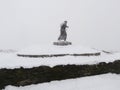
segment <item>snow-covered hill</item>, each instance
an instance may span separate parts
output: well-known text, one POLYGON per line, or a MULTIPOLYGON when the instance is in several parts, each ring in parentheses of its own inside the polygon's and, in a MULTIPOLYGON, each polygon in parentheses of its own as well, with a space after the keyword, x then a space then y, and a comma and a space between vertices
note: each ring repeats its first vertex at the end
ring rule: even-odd
MULTIPOLYGON (((3 88, 7 85, 29 85, 34 83, 34 79, 35 80, 41 79, 39 81, 35 81, 35 83, 45 82, 55 80, 61 80, 70 78, 74 78, 78 77, 78 74, 79 74, 79 78, 81 76, 94 75, 112 72, 113 73, 117 73, 116 70, 116 68, 114 66, 119 66, 119 61, 118 63, 116 60, 120 61, 120 53, 108 53, 97 50, 84 47, 70 46, 65 47, 67 46, 62 47, 54 46, 49 46, 49 44, 46 48, 46 46, 41 47, 43 46, 38 47, 38 46, 28 48, 18 52, 10 53, 0 53, 0 66, 1 72, 2 78, 1 76, 1 81, 3 84, 4 85, 0 87, 3 88), (82 71, 79 71, 81 73, 78 73, 74 72, 74 69, 70 73, 74 74, 73 75, 69 77, 70 74, 67 75, 63 78, 58 75, 57 78, 50 78, 53 77, 57 74, 55 73, 62 73, 65 69, 64 75, 66 74, 66 70, 71 71, 66 68, 63 69, 62 72, 59 72, 60 69, 59 68, 58 72, 47 72, 42 74, 43 71, 37 72, 36 70, 35 72, 38 76, 42 76, 40 77, 36 77, 29 81, 32 76, 30 76, 31 75, 29 72, 29 78, 26 78, 26 75, 28 75, 28 72, 27 74, 22 71, 23 70, 32 70, 34 66, 35 67, 37 67, 34 69, 42 70, 40 69, 47 66, 50 70, 56 71, 56 68, 53 66, 61 65, 61 68, 66 66, 63 65, 69 66, 84 65, 86 67, 85 63, 86 64, 95 66, 95 68, 93 68, 90 69, 90 73, 89 70, 87 73, 88 68, 90 68, 90 67, 85 68, 83 73, 82 74, 83 69, 82 67, 82 71), (29 55, 36 54, 38 55, 43 54, 59 54, 63 53, 64 54, 68 53, 72 54, 77 53, 97 53, 95 52, 99 52, 102 54, 98 56, 73 56, 57 57, 37 58, 21 57, 17 56, 18 53, 29 54, 29 55), (102 68, 107 66, 105 65, 110 66, 100 71, 99 70, 102 68), (46 78, 45 74, 50 75, 52 76, 50 77, 46 78), (92 65, 94 64, 98 64, 98 66, 102 66, 102 67, 96 68, 97 65, 92 65), (98 72, 94 72, 93 73, 94 69, 98 70, 98 72), (110 65, 113 65, 113 68, 107 69, 108 68, 112 66, 110 65), (109 65, 105 64, 108 63, 108 62, 113 62, 113 63, 109 63, 109 65), (14 74, 11 79, 11 76, 9 75, 13 74, 14 72, 14 74), (8 78, 10 78, 9 80, 3 81, 8 78), (45 78, 45 80, 41 81, 42 78, 45 78), (7 71, 11 71, 10 72, 8 75, 7 71), (31 69, 22 69, 24 68, 29 68, 31 69), (21 76, 25 76, 25 78, 22 78, 21 76), (107 62, 105 63, 101 63, 99 62, 107 62), (6 69, 1 69, 3 68, 8 68, 6 69), (21 74, 19 77, 19 73, 21 73, 21 74), (18 84, 13 84, 13 83, 17 83, 18 84), (14 69, 16 68, 20 68, 18 69, 14 69), (116 61, 117 62, 114 62, 112 61, 116 61), (17 73, 15 72, 20 71, 17 73), (104 64, 103 67, 102 64, 104 64), (19 67, 24 67, 22 68, 19 67), (49 68, 52 67, 54 68, 49 68), (13 69, 15 70, 10 70, 13 69), (13 71, 16 70, 18 71, 13 71), (12 84, 11 82, 12 79, 12 84), (26 84, 23 83, 25 82, 26 84)), ((81 87, 83 89, 81 90, 114 90, 114 88, 117 90, 119 89, 114 87, 118 87, 118 84, 114 84, 115 82, 119 83, 119 81, 116 81, 120 79, 118 76, 118 75, 107 74, 107 75, 84 78, 74 79, 57 82, 58 83, 54 82, 43 84, 39 84, 34 86, 22 87, 18 88, 18 87, 7 86, 5 90, 44 90, 55 90, 57 89, 53 87, 59 87, 58 90, 71 90, 75 89, 76 90, 80 90, 81 87), (109 89, 108 85, 104 85, 109 82, 109 85, 114 85, 109 89), (91 81, 93 81, 93 84, 87 82, 88 80, 91 81), (116 79, 108 79, 110 78, 118 78, 116 79), (92 86, 94 83, 96 87, 92 86), (102 84, 105 87, 101 87, 102 84), (45 88, 48 87, 50 88, 45 88), (59 85, 60 83, 60 87, 59 85), (101 84, 100 86, 99 85, 100 84, 101 84), (52 84, 52 88, 51 86, 52 84), (87 88, 86 86, 87 84, 87 88)), ((118 73, 119 71, 119 67, 117 67, 118 73)), ((80 69, 75 69, 77 71, 80 69)), ((33 71, 28 71, 34 73, 33 71)), ((47 69, 44 70, 47 71, 47 69)))

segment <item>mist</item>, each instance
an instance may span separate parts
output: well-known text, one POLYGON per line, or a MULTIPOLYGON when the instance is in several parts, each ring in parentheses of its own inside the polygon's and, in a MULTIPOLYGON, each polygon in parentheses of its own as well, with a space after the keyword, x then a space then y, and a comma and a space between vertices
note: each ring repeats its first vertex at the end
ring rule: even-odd
POLYGON ((118 0, 0 0, 0 49, 6 48, 13 49, 21 49, 27 47, 27 46, 45 44, 51 43, 52 45, 52 42, 57 41, 60 31, 60 24, 65 20, 69 21, 68 22, 69 29, 67 29, 68 36, 67 40, 72 42, 73 44, 78 45, 86 46, 103 50, 107 50, 120 51, 120 40, 119 42, 120 34, 120 11, 119 13, 120 7, 120 1, 118 0))

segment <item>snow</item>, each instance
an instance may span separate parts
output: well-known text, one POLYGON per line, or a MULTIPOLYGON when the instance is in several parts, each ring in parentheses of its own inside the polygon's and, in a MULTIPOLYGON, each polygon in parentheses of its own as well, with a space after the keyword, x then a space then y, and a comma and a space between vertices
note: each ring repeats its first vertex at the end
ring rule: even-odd
POLYGON ((79 46, 75 45, 63 46, 49 45, 34 45, 36 46, 31 46, 22 50, 18 52, 18 54, 33 55, 43 55, 58 54, 76 54, 91 53, 97 53, 98 51, 97 50, 86 47, 81 46, 77 45, 79 46))
POLYGON ((52 46, 48 45, 49 46, 42 45, 44 46, 36 46, 27 48, 17 52, 7 53, 0 53, 0 68, 4 68, 11 69, 23 67, 26 68, 30 68, 40 66, 48 66, 52 67, 58 65, 77 64, 76 65, 90 64, 88 65, 95 64, 96 64, 100 62, 106 62, 106 63, 115 61, 116 60, 120 60, 120 53, 116 52, 118 53, 106 54, 102 52, 100 56, 72 56, 56 57, 39 58, 35 58, 21 57, 17 56, 18 53, 31 54, 52 54, 69 53, 84 53, 88 52, 92 53, 99 52, 101 51, 93 49, 87 47, 77 46, 72 46, 74 45, 68 46, 56 46, 50 45, 52 46))
POLYGON ((75 79, 71 79, 59 81, 51 81, 53 82, 39 84, 26 86, 22 87, 8 86, 4 89, 7 90, 120 90, 120 75, 114 74, 109 74, 111 73, 107 74, 106 74, 94 76, 84 77, 75 79))
POLYGON ((120 53, 106 54, 103 53, 99 56, 92 56, 88 57, 82 56, 71 56, 59 57, 39 58, 35 58, 19 57, 15 54, 17 53, 10 53, 8 54, 4 53, 0 53, 0 68, 7 68, 11 69, 23 67, 26 68, 30 68, 39 66, 44 65, 52 67, 58 65, 77 64, 75 65, 91 64, 96 64, 100 62, 104 62, 109 63, 107 62, 112 62, 119 59, 120 61, 120 53))

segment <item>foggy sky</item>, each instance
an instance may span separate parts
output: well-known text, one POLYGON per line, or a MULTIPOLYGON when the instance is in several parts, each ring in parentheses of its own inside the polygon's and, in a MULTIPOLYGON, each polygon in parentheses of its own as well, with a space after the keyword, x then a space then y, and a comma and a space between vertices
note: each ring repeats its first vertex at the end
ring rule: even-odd
POLYGON ((120 51, 120 40, 119 42, 120 36, 120 0, 0 0, 0 49, 5 48, 21 49, 28 46, 35 45, 46 44, 51 43, 52 45, 52 42, 57 41, 60 31, 60 24, 65 20, 69 21, 68 22, 69 29, 67 30, 68 36, 68 41, 72 41, 73 44, 78 45, 86 46, 95 48, 100 49, 119 51, 120 51))

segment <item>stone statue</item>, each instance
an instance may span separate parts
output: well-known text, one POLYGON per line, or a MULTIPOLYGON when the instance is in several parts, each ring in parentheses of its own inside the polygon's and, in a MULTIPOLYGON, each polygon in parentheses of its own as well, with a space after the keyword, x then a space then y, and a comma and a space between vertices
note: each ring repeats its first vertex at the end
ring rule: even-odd
POLYGON ((65 20, 61 26, 60 31, 60 35, 58 39, 60 41, 54 42, 53 41, 53 45, 62 46, 72 45, 72 43, 67 41, 66 42, 67 37, 66 28, 68 28, 67 24, 67 20, 66 22, 65 20))
POLYGON ((66 28, 68 28, 67 23, 67 21, 63 21, 65 22, 61 25, 60 34, 60 35, 58 39, 58 40, 62 40, 66 41, 67 37, 66 28))

